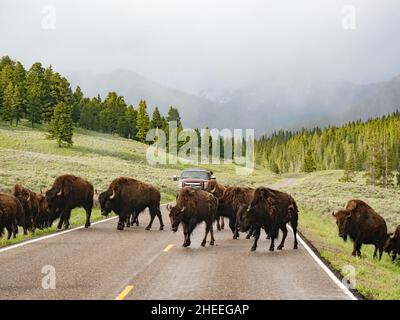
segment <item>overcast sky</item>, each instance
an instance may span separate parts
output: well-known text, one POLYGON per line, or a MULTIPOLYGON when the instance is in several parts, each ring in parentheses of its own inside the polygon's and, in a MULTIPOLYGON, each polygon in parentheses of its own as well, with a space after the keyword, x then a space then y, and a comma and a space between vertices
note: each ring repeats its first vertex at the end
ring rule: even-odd
POLYGON ((400 0, 337 0, 155 0, 61 0, 57 1, 15 0, 0 0, 0 55, 8 55, 23 62, 27 67, 36 60, 51 65, 64 74, 84 70, 99 72, 109 71, 119 68, 129 69, 161 83, 196 93, 204 89, 216 87, 226 88, 235 87, 264 78, 276 77, 337 79, 363 83, 387 80, 400 73, 400 0), (356 29, 343 29, 343 5, 353 5, 356 11, 356 29), (55 29, 42 28, 52 26, 51 8, 55 9, 55 29))

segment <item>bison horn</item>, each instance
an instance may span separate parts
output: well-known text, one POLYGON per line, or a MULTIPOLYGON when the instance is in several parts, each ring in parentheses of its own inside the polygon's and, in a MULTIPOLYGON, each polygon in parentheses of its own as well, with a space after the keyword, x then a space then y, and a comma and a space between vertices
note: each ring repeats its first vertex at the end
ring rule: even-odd
POLYGON ((62 188, 57 194, 57 196, 61 196, 62 194, 62 188))
POLYGON ((185 211, 185 207, 184 206, 181 210, 181 212, 184 212, 185 211))
POLYGON ((251 204, 249 204, 246 211, 249 212, 251 209, 251 204))
POLYGON ((210 192, 213 193, 216 191, 216 186, 214 186, 213 190, 212 188, 210 192))
POLYGON ((28 196, 27 201, 30 201, 31 197, 30 193, 28 193, 28 196))
POLYGON ((172 207, 170 204, 167 204, 166 209, 169 211, 171 211, 172 207))
POLYGON ((335 212, 332 212, 332 216, 336 217, 335 216, 335 212))
POLYGON ((109 199, 114 199, 115 197, 115 190, 113 190, 113 192, 111 196, 110 195, 109 199))

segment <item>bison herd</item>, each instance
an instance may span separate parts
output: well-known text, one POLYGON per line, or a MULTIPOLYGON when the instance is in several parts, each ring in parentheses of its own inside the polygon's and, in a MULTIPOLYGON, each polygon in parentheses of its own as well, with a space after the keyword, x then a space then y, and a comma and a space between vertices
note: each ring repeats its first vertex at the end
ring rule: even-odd
MULTIPOLYGON (((171 224, 171 230, 176 232, 181 224, 184 236, 183 246, 188 247, 191 243, 190 237, 194 229, 201 223, 205 222, 205 234, 200 246, 205 246, 208 235, 210 233, 210 246, 215 244, 213 225, 216 221, 218 231, 224 227, 224 218, 228 219, 234 240, 239 238, 239 232, 247 232, 246 238, 255 238, 251 250, 256 250, 258 241, 263 229, 270 242, 269 250, 274 251, 279 232, 283 234, 277 250, 283 249, 288 232, 287 225, 291 226, 294 236, 293 248, 297 249, 298 206, 292 196, 286 193, 264 187, 253 188, 223 185, 212 179, 204 190, 198 190, 185 187, 178 192, 175 205, 167 205, 171 224)), ((11 193, 0 193, 0 236, 7 230, 9 239, 18 233, 18 227, 22 227, 24 234, 37 228, 42 229, 52 226, 53 222, 58 219, 58 229, 69 228, 71 211, 75 208, 82 207, 86 213, 85 229, 89 227, 95 194, 93 185, 84 179, 73 175, 64 175, 56 178, 50 189, 36 193, 19 184, 15 185, 11 193)), ((334 213, 340 236, 345 240, 349 237, 354 243, 353 256, 361 256, 361 244, 371 244, 375 246, 374 258, 381 258, 384 251, 390 254, 393 260, 400 251, 400 225, 394 233, 387 233, 386 221, 367 204, 360 200, 350 200, 345 209, 334 213)), ((131 178, 119 177, 112 181, 107 190, 98 195, 102 215, 106 216, 113 210, 119 217, 117 229, 122 230, 127 226, 139 224, 138 215, 148 208, 151 220, 145 230, 150 230, 156 216, 159 221, 161 231, 164 227, 160 206, 160 192, 156 187, 131 178)))

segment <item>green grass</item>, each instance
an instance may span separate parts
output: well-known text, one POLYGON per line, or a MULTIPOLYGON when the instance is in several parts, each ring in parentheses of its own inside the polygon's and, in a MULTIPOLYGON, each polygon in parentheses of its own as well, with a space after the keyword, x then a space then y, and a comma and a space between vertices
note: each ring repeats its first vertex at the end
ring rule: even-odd
POLYGON ((400 223, 400 214, 399 201, 400 191, 396 189, 387 189, 365 185, 363 174, 358 174, 354 183, 342 183, 337 180, 342 176, 342 171, 328 171, 315 173, 301 177, 295 185, 286 188, 296 199, 300 207, 299 229, 302 233, 316 248, 324 259, 330 262, 333 268, 341 272, 346 265, 353 265, 356 271, 356 289, 365 297, 369 299, 400 299, 400 262, 392 263, 389 256, 385 252, 381 261, 372 260, 374 246, 364 245, 362 249, 362 259, 351 256, 352 244, 350 240, 346 242, 339 238, 336 223, 330 213, 344 207, 347 201, 353 198, 359 198, 364 200, 368 203, 386 219, 389 230, 393 230, 396 225, 400 223))
MULTIPOLYGON (((63 174, 70 173, 83 177, 90 181, 99 192, 106 190, 113 179, 119 176, 128 176, 157 186, 160 190, 162 204, 175 200, 175 184, 172 180, 173 175, 178 175, 183 168, 188 167, 180 164, 174 165, 150 166, 145 157, 147 148, 145 144, 115 136, 75 128, 73 140, 75 144, 69 148, 59 148, 55 141, 46 139, 48 126, 44 125, 31 129, 29 124, 24 122, 18 127, 11 127, 7 124, 0 122, 0 190, 8 193, 17 182, 35 191, 50 187, 56 177, 63 174)), ((251 176, 237 176, 233 165, 206 165, 213 171, 219 181, 227 184, 256 186, 270 184, 279 178, 258 167, 251 176)), ((54 227, 47 230, 37 232, 33 235, 23 236, 21 231, 16 239, 10 240, 0 239, 0 246, 20 241, 55 231, 54 227)), ((85 215, 82 210, 77 209, 72 212, 71 226, 83 225, 85 215)), ((92 215, 94 221, 100 218, 99 208, 95 208, 92 215)))

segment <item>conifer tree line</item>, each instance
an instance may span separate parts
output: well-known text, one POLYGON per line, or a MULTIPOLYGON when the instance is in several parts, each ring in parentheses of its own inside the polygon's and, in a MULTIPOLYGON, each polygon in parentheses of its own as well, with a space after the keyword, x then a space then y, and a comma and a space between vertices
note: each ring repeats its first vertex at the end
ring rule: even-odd
POLYGON ((392 114, 366 121, 354 121, 339 127, 331 126, 324 129, 318 128, 300 130, 295 132, 289 131, 278 131, 269 136, 261 136, 255 143, 256 163, 268 168, 276 173, 299 172, 311 172, 315 170, 344 169, 345 173, 343 180, 348 181, 352 180, 352 174, 357 171, 365 171, 370 184, 388 186, 396 185, 400 186, 400 113, 397 111, 392 114))
POLYGON ((21 119, 28 119, 32 127, 38 124, 49 123, 50 136, 60 143, 72 144, 72 131, 74 126, 105 133, 116 134, 123 137, 145 142, 147 131, 152 128, 158 128, 168 131, 168 121, 177 121, 182 128, 181 118, 178 109, 171 106, 166 116, 161 115, 159 109, 155 108, 153 114, 149 115, 145 99, 141 100, 137 107, 127 104, 123 97, 114 92, 109 92, 103 101, 100 96, 90 98, 86 97, 78 85, 74 91, 66 78, 54 71, 51 66, 46 68, 39 62, 34 63, 27 71, 19 61, 15 61, 6 55, 0 59, 0 118, 12 125, 18 126, 21 119))

